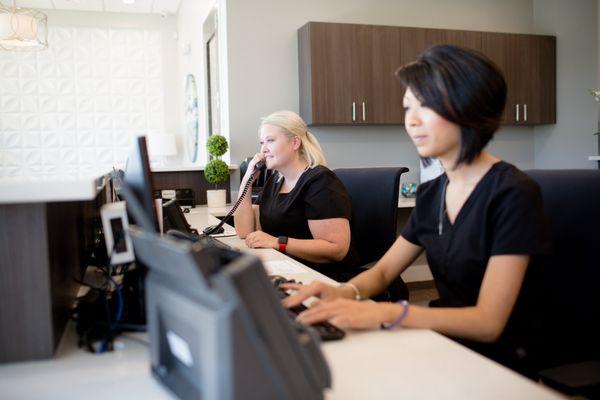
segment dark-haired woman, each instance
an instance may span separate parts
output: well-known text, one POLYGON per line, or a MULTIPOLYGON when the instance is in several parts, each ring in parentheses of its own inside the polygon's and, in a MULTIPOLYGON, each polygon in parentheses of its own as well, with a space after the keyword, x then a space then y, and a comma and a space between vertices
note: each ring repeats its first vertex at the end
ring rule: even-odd
POLYGON ((419 186, 415 207, 401 235, 377 264, 371 269, 336 288, 317 282, 307 286, 289 285, 297 293, 286 300, 286 305, 292 306, 312 295, 323 300, 300 315, 299 319, 307 323, 328 320, 339 326, 355 329, 409 327, 432 329, 454 338, 495 359, 526 374, 530 373, 532 317, 535 295, 532 283, 538 256, 548 252, 549 245, 546 234, 540 190, 530 178, 514 166, 495 157, 484 149, 499 126, 506 100, 506 84, 497 67, 482 55, 464 48, 446 45, 432 47, 415 61, 400 68, 396 74, 406 88, 404 99, 406 129, 422 159, 439 158, 446 174, 419 186), (362 302, 355 299, 365 299, 380 293, 425 250, 440 298, 426 307, 407 304, 362 302))

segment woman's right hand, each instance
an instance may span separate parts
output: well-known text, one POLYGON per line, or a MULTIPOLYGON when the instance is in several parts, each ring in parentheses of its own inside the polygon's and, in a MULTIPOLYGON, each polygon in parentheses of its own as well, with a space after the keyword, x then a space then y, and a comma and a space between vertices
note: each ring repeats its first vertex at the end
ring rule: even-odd
POLYGON ((246 172, 246 177, 249 178, 252 174, 256 175, 260 172, 255 169, 255 165, 260 161, 264 163, 265 161, 265 157, 263 153, 256 153, 254 157, 249 161, 248 166, 246 172))
POLYGON ((308 298, 314 296, 319 298, 324 301, 330 301, 335 299, 344 297, 341 287, 334 287, 316 280, 307 285, 292 283, 281 284, 281 288, 295 290, 296 292, 285 298, 281 303, 286 307, 293 307, 298 305, 308 298))

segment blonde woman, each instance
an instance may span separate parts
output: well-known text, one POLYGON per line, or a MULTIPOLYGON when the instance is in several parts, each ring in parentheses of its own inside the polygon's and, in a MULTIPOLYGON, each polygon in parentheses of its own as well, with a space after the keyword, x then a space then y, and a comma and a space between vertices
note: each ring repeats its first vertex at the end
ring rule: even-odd
POLYGON ((240 192, 252 174, 259 174, 254 170, 257 162, 262 161, 268 168, 277 171, 266 182, 256 205, 252 205, 250 195, 244 199, 234 216, 236 231, 239 237, 244 239, 250 248, 271 248, 284 252, 317 270, 337 280, 346 280, 356 273, 358 259, 351 242, 350 221, 352 215, 350 198, 343 185, 331 170, 325 166, 326 161, 318 141, 308 130, 305 122, 296 113, 289 111, 278 111, 263 119, 259 129, 261 149, 249 163, 247 171, 241 182, 240 192))

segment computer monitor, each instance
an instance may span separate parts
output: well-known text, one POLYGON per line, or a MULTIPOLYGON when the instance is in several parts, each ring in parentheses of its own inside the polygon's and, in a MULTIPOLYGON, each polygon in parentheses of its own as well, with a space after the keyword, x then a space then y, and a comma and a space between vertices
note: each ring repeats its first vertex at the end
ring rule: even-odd
POLYGON ((149 269, 146 283, 148 327, 150 342, 152 373, 157 380, 181 399, 239 399, 243 398, 312 399, 323 399, 323 390, 331 384, 330 372, 319 347, 319 339, 312 331, 289 319, 259 259, 252 255, 177 240, 134 228, 131 233, 136 252, 149 269))
POLYGON ((157 213, 155 208, 153 182, 145 136, 141 136, 136 138, 132 151, 127 161, 124 177, 121 189, 127 203, 127 208, 133 223, 141 226, 145 229, 149 229, 158 232, 159 228, 157 213), (145 214, 145 217, 141 216, 141 213, 145 214))

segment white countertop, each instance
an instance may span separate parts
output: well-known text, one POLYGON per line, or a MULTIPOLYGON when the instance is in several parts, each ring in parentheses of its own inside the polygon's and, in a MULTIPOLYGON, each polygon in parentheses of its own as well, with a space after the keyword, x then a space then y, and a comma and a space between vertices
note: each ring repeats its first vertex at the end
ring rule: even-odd
POLYGON ((104 178, 96 176, 77 176, 71 177, 65 176, 47 177, 30 176, 26 177, 0 178, 0 204, 30 203, 70 201, 93 200, 104 185, 104 178))
POLYGON ((588 160, 593 161, 600 161, 600 155, 598 156, 590 156, 589 155, 588 160))
POLYGON ((411 208, 415 207, 416 201, 415 197, 411 198, 407 198, 401 195, 398 199, 398 208, 411 208))
MULTIPOLYGON (((332 374, 333 387, 325 391, 326 400, 398 399, 496 399, 559 400, 564 398, 559 394, 523 377, 435 332, 421 329, 399 329, 392 331, 373 330, 349 331, 343 340, 323 343, 322 349, 332 374)), ((2 398, 19 399, 130 399, 134 398, 163 399, 174 398, 151 376, 149 351, 147 334, 129 334, 118 337, 116 351, 100 354, 91 354, 77 347, 77 335, 71 322, 53 359, 0 365, 0 384, 2 398)), ((219 239, 233 246, 256 255, 264 261, 285 261, 295 264, 300 272, 282 275, 306 283, 316 279, 331 283, 330 279, 273 249, 250 249, 236 236, 219 239)), ((200 230, 219 221, 206 208, 198 207, 185 216, 192 226, 200 230)))

